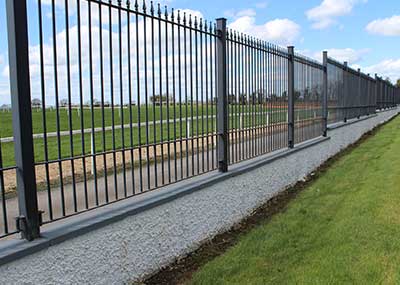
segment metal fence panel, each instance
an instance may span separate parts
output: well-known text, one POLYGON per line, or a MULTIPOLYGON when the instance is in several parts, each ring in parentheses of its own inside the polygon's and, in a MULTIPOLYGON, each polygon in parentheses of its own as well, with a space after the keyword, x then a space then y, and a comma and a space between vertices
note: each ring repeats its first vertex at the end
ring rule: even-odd
POLYGON ((399 89, 378 77, 373 78, 324 55, 323 64, 294 52, 294 47, 284 48, 226 28, 226 20, 220 19, 213 23, 183 12, 143 2, 92 0, 34 1, 37 9, 26 10, 26 0, 17 1, 7 0, 10 48, 10 64, 25 72, 12 74, 13 111, 0 109, 0 186, 1 209, 0 214, 0 238, 19 231, 24 225, 18 229, 13 221, 18 216, 34 223, 48 223, 215 170, 228 171, 229 165, 297 144, 325 134, 327 124, 371 114, 378 109, 391 108, 400 103, 399 89), (18 22, 13 14, 16 3, 20 5, 18 22), (33 24, 25 31, 28 17, 33 24), (26 59, 25 69, 20 68, 21 60, 26 59), (33 184, 29 191, 24 186, 27 182, 33 184), (17 42, 27 33, 28 40, 17 42), (14 115, 14 130, 9 126, 14 115), (18 102, 23 97, 24 109, 18 102), (29 144, 33 145, 33 151, 28 151, 29 144), (45 211, 42 218, 39 210, 45 211))

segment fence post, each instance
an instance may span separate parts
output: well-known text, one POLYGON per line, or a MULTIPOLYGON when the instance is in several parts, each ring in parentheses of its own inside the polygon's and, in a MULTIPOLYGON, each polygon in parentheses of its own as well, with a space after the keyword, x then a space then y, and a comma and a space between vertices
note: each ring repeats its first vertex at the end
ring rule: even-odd
POLYGON ((361 83, 361 70, 362 69, 358 68, 358 95, 357 93, 358 100, 357 104, 358 106, 357 119, 359 119, 362 112, 361 108, 362 108, 361 104, 362 100, 361 83))
POLYGON ((218 18, 217 21, 217 33, 218 33, 216 49, 217 64, 216 69, 217 97, 217 124, 218 146, 218 168, 220 172, 228 172, 228 114, 227 109, 228 109, 227 95, 226 56, 226 18, 218 18))
POLYGON ((345 61, 344 64, 344 101, 344 120, 343 120, 346 124, 347 120, 348 112, 348 108, 347 104, 350 94, 348 86, 348 62, 345 61))
POLYGON ((294 145, 294 47, 289 45, 288 50, 288 147, 293 149, 294 145))
POLYGON ((29 69, 28 46, 27 13, 26 0, 6 0, 8 43, 10 80, 10 86, 12 107, 13 129, 15 154, 17 187, 19 211, 20 216, 16 218, 17 225, 17 229, 21 231, 22 237, 30 241, 40 236, 40 226, 41 220, 38 208, 36 184, 34 164, 34 156, 32 130, 32 118, 29 69))
POLYGON ((323 100, 322 104, 323 120, 323 136, 326 137, 327 135, 328 111, 328 73, 327 75, 328 70, 327 66, 328 62, 328 55, 327 51, 323 51, 323 100))
POLYGON ((375 109, 380 109, 379 92, 379 81, 378 76, 375 72, 375 91, 374 89, 375 95, 375 102, 376 106, 375 109))

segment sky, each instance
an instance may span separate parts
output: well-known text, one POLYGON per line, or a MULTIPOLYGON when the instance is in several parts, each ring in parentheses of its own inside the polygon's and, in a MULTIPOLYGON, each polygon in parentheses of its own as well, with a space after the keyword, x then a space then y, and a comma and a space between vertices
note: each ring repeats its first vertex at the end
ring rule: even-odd
MULTIPOLYGON (((236 1, 206 0, 199 1, 179 0, 165 0, 160 3, 176 10, 182 10, 210 21, 223 17, 227 18, 229 28, 281 46, 293 45, 298 53, 320 60, 323 49, 327 50, 329 56, 339 61, 348 61, 353 68, 360 68, 365 73, 378 74, 395 82, 400 76, 400 0, 318 0, 296 1, 258 0, 236 1)), ((37 0, 28 0, 28 15, 32 97, 39 97, 39 65, 37 0)), ((10 104, 7 34, 5 6, 5 0, 0 0, 0 104, 10 104)), ((53 63, 52 50, 53 39, 51 25, 52 18, 50 0, 42 0, 43 14, 43 25, 45 65, 46 93, 51 94, 54 90, 53 74, 50 67, 53 63)), ((65 0, 56 0, 57 45, 65 44, 65 20, 63 14, 65 0)), ((76 48, 71 47, 71 78, 72 90, 78 85, 76 48)), ((69 0, 70 16, 70 35, 72 39, 76 36, 76 0, 69 0)), ((87 17, 82 17, 83 50, 82 55, 84 62, 87 58, 87 17)), ((60 98, 65 98, 67 89, 65 68, 61 68, 59 79, 60 98)), ((65 65, 65 47, 59 46, 58 66, 65 65)), ((89 86, 88 69, 83 69, 83 83, 85 91, 89 86)), ((81 0, 82 15, 87 15, 87 0, 81 0)), ((113 46, 118 45, 117 29, 113 29, 113 46)), ((120 86, 116 81, 116 88, 128 89, 124 86, 127 72, 123 70, 124 83, 120 86)), ((94 43, 94 58, 100 57, 98 46, 94 43)), ((96 10, 93 10, 93 21, 98 21, 96 10)), ((104 31, 103 38, 105 44, 109 33, 104 31)), ((105 46, 103 53, 107 59, 109 52, 105 46)), ((98 37, 98 29, 94 29, 93 34, 94 38, 98 37)), ((94 89, 98 88, 98 79, 94 79, 94 89)), ((109 14, 104 10, 103 23, 109 14)), ((123 20, 123 28, 128 27, 123 20)), ((95 64, 95 73, 99 67, 95 64)), ((114 21, 118 14, 113 14, 114 21)))

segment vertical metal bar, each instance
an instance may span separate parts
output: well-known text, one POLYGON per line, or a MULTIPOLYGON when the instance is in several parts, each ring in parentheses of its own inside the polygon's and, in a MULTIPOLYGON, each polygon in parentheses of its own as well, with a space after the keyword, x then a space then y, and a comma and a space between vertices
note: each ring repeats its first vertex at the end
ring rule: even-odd
POLYGON ((175 20, 174 9, 172 9, 171 14, 171 26, 172 30, 171 34, 172 40, 172 82, 173 88, 172 86, 173 110, 173 124, 174 144, 173 142, 174 154, 173 158, 174 160, 174 181, 178 181, 177 164, 177 158, 178 160, 177 151, 177 133, 176 106, 176 83, 175 58, 176 60, 175 51, 175 40, 176 42, 175 35, 175 20))
POLYGON ((194 148, 195 148, 193 134, 194 136, 194 108, 193 97, 194 89, 193 91, 194 86, 193 79, 193 48, 192 17, 190 13, 189 15, 189 57, 190 79, 190 116, 191 130, 189 126, 189 130, 191 133, 190 137, 191 147, 191 156, 192 176, 196 175, 195 174, 195 162, 194 164, 195 159, 194 157, 195 153, 194 148))
POLYGON ((135 2, 135 14, 136 48, 136 70, 137 104, 137 120, 138 132, 138 136, 139 168, 139 186, 140 192, 143 192, 143 186, 142 153, 142 145, 141 122, 141 102, 140 89, 141 91, 140 82, 140 54, 139 31, 139 6, 137 0, 135 2))
POLYGON ((235 162, 239 162, 239 143, 240 143, 238 131, 238 124, 239 116, 238 118, 239 113, 238 112, 239 102, 238 81, 239 81, 238 74, 238 51, 237 46, 238 48, 237 39, 237 32, 234 32, 234 38, 233 42, 234 46, 233 50, 234 50, 233 54, 234 58, 234 76, 235 84, 234 95, 235 99, 234 118, 234 122, 236 123, 231 127, 236 129, 234 130, 235 136, 235 162))
MULTIPOLYGON (((45 165, 47 193, 48 198, 49 220, 53 220, 52 199, 50 183, 49 166, 48 159, 49 161, 48 148, 47 132, 46 113, 46 99, 44 71, 44 61, 43 40, 43 36, 42 13, 42 7, 41 0, 38 0, 38 8, 39 30, 39 43, 40 51, 39 49, 40 57, 40 69, 42 106, 42 120, 43 126, 42 124, 43 130, 43 146, 45 165)), ((4 226, 7 226, 6 221, 4 226)), ((0 161, 1 159, 1 152, 0 154, 0 161)), ((4 193, 4 186, 3 191, 4 193)), ((1 163, 0 166, 1 169, 1 163)))
POLYGON ((168 58, 169 54, 168 45, 169 41, 168 34, 168 13, 167 6, 165 6, 165 15, 164 13, 165 21, 165 68, 166 90, 166 112, 167 134, 167 155, 168 177, 168 183, 171 183, 171 147, 170 143, 171 139, 170 132, 170 104, 169 97, 170 99, 169 88, 169 75, 168 58))
MULTIPOLYGON (((152 64, 151 68, 152 82, 152 94, 153 98, 152 102, 153 128, 153 145, 154 167, 154 185, 157 189, 158 185, 157 158, 157 138, 156 115, 156 105, 155 72, 155 46, 154 31, 155 27, 154 20, 154 5, 152 1, 151 2, 150 12, 151 18, 151 52, 152 64)), ((147 123, 146 121, 146 129, 147 127, 148 121, 147 123)), ((146 107, 147 105, 149 103, 146 103, 146 107)))
POLYGON ((165 185, 164 168, 165 168, 164 163, 164 136, 163 119, 164 121, 163 114, 163 81, 162 83, 163 76, 162 69, 163 71, 162 58, 162 29, 161 22, 162 16, 160 4, 158 4, 158 9, 157 13, 158 17, 157 21, 158 21, 158 45, 159 67, 159 90, 160 118, 160 137, 161 159, 161 175, 162 185, 165 185))
MULTIPOLYGON (((108 191, 108 184, 107 161, 107 157, 106 153, 105 153, 107 149, 106 144, 105 118, 105 110, 104 106, 105 102, 104 81, 104 75, 103 52, 103 45, 102 12, 102 5, 100 1, 98 5, 99 28, 100 26, 99 33, 99 40, 100 62, 100 79, 101 83, 100 87, 101 91, 101 107, 102 129, 102 134, 103 156, 103 160, 104 182, 104 186, 105 200, 107 204, 109 200, 108 191)), ((128 20, 128 32, 129 30, 129 18, 128 20)), ((129 47, 128 50, 129 52, 129 47)))
POLYGON ((203 58, 203 19, 200 19, 200 25, 199 23, 200 33, 199 32, 200 40, 200 77, 201 97, 201 135, 202 155, 202 172, 206 171, 205 170, 205 157, 204 153, 205 149, 204 140, 204 92, 204 79, 203 58))
POLYGON ((91 121, 91 139, 92 151, 91 155, 92 161, 92 171, 94 184, 95 200, 96 206, 99 206, 98 199, 98 189, 97 174, 96 152, 95 129, 95 116, 94 111, 95 113, 94 104, 94 83, 93 72, 94 74, 93 65, 93 56, 92 33, 92 16, 91 18, 92 11, 92 7, 91 2, 88 2, 89 7, 88 8, 88 13, 89 47, 89 85, 90 99, 91 121))
POLYGON ((252 102, 251 100, 250 71, 250 52, 251 54, 250 45, 250 38, 249 36, 245 36, 245 64, 246 62, 245 71, 245 78, 246 86, 245 91, 247 94, 247 103, 245 117, 245 122, 246 130, 245 135, 247 143, 246 144, 246 158, 250 158, 251 156, 251 151, 250 153, 251 147, 251 115, 250 110, 252 102))
POLYGON ((215 158, 214 151, 214 124, 215 120, 214 115, 214 100, 215 96, 214 95, 216 91, 216 87, 215 83, 213 86, 213 67, 215 60, 216 62, 215 49, 212 48, 216 46, 216 41, 212 39, 215 39, 215 33, 213 33, 213 26, 211 22, 210 23, 209 27, 210 39, 209 41, 210 47, 209 46, 210 52, 210 90, 211 112, 211 134, 212 132, 211 141, 211 146, 212 144, 211 152, 212 150, 211 157, 211 168, 214 169, 215 164, 214 156, 215 158))
POLYGON ((227 101, 227 95, 226 60, 226 19, 220 17, 217 21, 217 34, 218 32, 216 51, 217 60, 216 71, 217 95, 217 123, 218 145, 218 167, 219 171, 224 172, 228 172, 228 124, 227 101))
POLYGON ((13 127, 14 145, 15 151, 16 173, 18 197, 19 211, 20 217, 17 219, 18 227, 21 231, 22 237, 30 241, 40 236, 40 220, 38 208, 33 146, 32 131, 31 96, 30 85, 29 62, 27 15, 26 0, 15 1, 11 0, 7 0, 6 3, 9 59, 10 85, 12 107, 13 127))
POLYGON ((294 47, 289 45, 288 50, 288 147, 293 149, 294 145, 294 47))
MULTIPOLYGON (((151 189, 150 161, 149 144, 149 123, 148 94, 148 75, 147 70, 148 72, 147 51, 147 21, 146 6, 144 1, 143 3, 143 44, 144 72, 144 85, 145 107, 145 130, 146 152, 146 158, 147 180, 147 189, 151 189)), ((153 4, 152 2, 150 8, 152 14, 153 8, 153 4)), ((153 129, 157 126, 153 123, 153 129)), ((153 155, 156 156, 156 151, 153 155)), ((142 106, 138 106, 139 108, 142 106)), ((141 126, 138 127, 141 128, 141 126)))
POLYGON ((82 54, 81 31, 81 25, 80 18, 81 20, 80 5, 80 0, 77 0, 77 17, 78 49, 78 58, 79 80, 79 94, 80 100, 79 104, 80 112, 80 116, 81 138, 81 146, 82 150, 81 152, 82 156, 83 176, 85 204, 85 208, 88 209, 89 205, 88 204, 88 197, 87 180, 86 167, 85 148, 85 144, 84 121, 83 98, 83 82, 82 54))
MULTIPOLYGON (((130 15, 131 8, 130 6, 131 4, 129 0, 127 0, 126 4, 127 10, 126 14, 127 20, 127 31, 128 37, 127 41, 128 55, 128 83, 129 105, 128 103, 129 109, 129 136, 130 148, 131 166, 132 188, 132 195, 135 195, 135 159, 134 154, 133 131, 133 114, 132 109, 133 105, 132 96, 132 79, 131 56, 131 13, 130 15)), ((107 168, 105 168, 106 174, 107 177, 107 168)))
POLYGON ((111 5, 113 1, 109 0, 108 21, 109 19, 109 59, 110 81, 110 90, 111 112, 112 134, 112 147, 113 165, 114 181, 114 185, 115 199, 118 200, 118 185, 117 172, 116 149, 115 126, 115 121, 114 98, 114 76, 113 43, 113 20, 112 16, 113 14, 111 5))
POLYGON ((323 82, 322 103, 322 107, 323 127, 323 136, 325 137, 327 136, 327 132, 328 112, 328 70, 327 65, 328 55, 327 51, 323 51, 323 82))
MULTIPOLYGON (((150 161, 149 140, 150 136, 149 131, 149 100, 148 89, 147 82, 148 84, 147 65, 147 41, 146 37, 147 33, 147 15, 146 11, 147 7, 145 2, 143 2, 143 38, 144 36, 143 45, 143 52, 144 74, 144 91, 145 113, 145 123, 146 127, 145 131, 146 149, 146 158, 147 180, 147 189, 151 189, 150 178, 150 161)), ((150 2, 150 13, 154 13, 153 2, 150 2)), ((153 128, 156 128, 156 124, 153 122, 153 128)), ((158 156, 154 150, 154 157, 158 156)), ((155 144, 155 148, 157 147, 155 144)), ((154 59, 153 62, 154 65, 154 59)), ((137 107, 140 108, 140 106, 137 107)))
POLYGON ((53 57, 54 79, 55 102, 56 112, 56 122, 57 144, 58 166, 59 172, 60 184, 61 204, 62 216, 65 216, 65 203, 64 186, 63 179, 62 160, 61 162, 62 156, 61 144, 60 131, 60 122, 59 99, 58 76, 57 44, 56 18, 56 13, 55 0, 52 0, 51 4, 52 16, 52 25, 53 47, 53 57))
MULTIPOLYGON (((183 35, 184 41, 183 39, 184 47, 184 82, 185 104, 185 120, 186 124, 189 124, 188 109, 188 70, 187 72, 188 67, 187 44, 187 25, 186 12, 184 12, 183 19, 183 35)), ((186 177, 189 177, 189 144, 188 139, 190 134, 186 131, 185 141, 185 145, 186 149, 185 148, 186 166, 186 177)))
POLYGON ((182 65, 181 44, 181 19, 180 10, 178 10, 177 19, 177 30, 178 57, 178 80, 179 112, 179 134, 180 134, 179 138, 180 138, 179 144, 180 154, 180 164, 181 178, 182 180, 184 176, 183 165, 183 155, 182 157, 183 151, 183 129, 182 114, 183 116, 182 109, 182 69, 181 71, 182 65))
MULTIPOLYGON (((205 85, 206 113, 206 145, 207 143, 206 148, 207 154, 206 152, 207 166, 207 171, 211 170, 210 169, 210 158, 209 153, 210 149, 209 144, 210 146, 209 135, 210 137, 209 126, 209 96, 208 73, 208 61, 207 59, 209 55, 211 58, 211 54, 208 53, 208 38, 207 31, 208 33, 207 21, 205 21, 205 25, 204 29, 205 33, 204 39, 205 57, 204 62, 205 60, 205 85)), ((211 116, 211 121, 212 123, 213 119, 211 116)), ((212 107, 212 103, 211 101, 211 105, 212 107)))
MULTIPOLYGON (((119 78, 120 100, 120 114, 121 136, 121 148, 123 180, 124 193, 124 197, 127 197, 127 191, 126 168, 125 145, 125 140, 124 117, 124 104, 123 99, 124 95, 123 82, 123 65, 122 30, 122 25, 121 16, 122 12, 121 5, 121 0, 118 0, 118 39, 119 61, 119 78)), ((99 197, 96 190, 96 204, 99 197)), ((145 19, 144 22, 145 24, 145 19)))
MULTIPOLYGON (((194 19, 194 53, 195 75, 195 85, 192 81, 193 86, 194 84, 195 86, 196 114, 196 148, 197 160, 196 158, 197 166, 197 174, 199 174, 200 163, 199 154, 199 105, 198 107, 199 101, 199 77, 198 56, 198 25, 197 16, 195 16, 194 19)), ((194 127, 194 123, 192 126, 194 127)))
POLYGON ((67 78, 67 83, 68 105, 68 112, 69 114, 68 119, 69 135, 70 151, 71 161, 70 159, 72 177, 73 199, 74 211, 76 212, 78 211, 77 206, 77 195, 76 188, 75 169, 74 158, 73 160, 74 155, 73 132, 72 106, 71 87, 71 77, 70 54, 70 37, 69 33, 70 29, 69 20, 69 13, 68 2, 69 1, 65 0, 65 21, 66 43, 66 56, 67 78))

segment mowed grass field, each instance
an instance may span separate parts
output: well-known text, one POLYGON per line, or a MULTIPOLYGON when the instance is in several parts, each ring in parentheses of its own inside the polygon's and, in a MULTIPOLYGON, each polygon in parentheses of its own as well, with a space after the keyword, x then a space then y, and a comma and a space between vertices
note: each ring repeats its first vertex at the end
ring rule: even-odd
MULTIPOLYGON (((113 125, 113 116, 116 128, 114 132, 108 129, 104 132, 95 132, 94 139, 96 152, 106 151, 126 147, 134 147, 140 144, 154 143, 210 133, 215 132, 216 124, 216 105, 207 106, 194 104, 193 106, 179 105, 169 107, 163 106, 149 107, 141 106, 132 106, 130 111, 129 107, 104 108, 104 114, 102 108, 95 108, 93 114, 93 128, 100 128, 104 126, 109 127, 113 125), (190 123, 188 135, 186 117, 191 118, 195 119, 190 123), (143 125, 139 128, 136 123, 145 123, 148 119, 149 123, 148 129, 143 125), (125 126, 123 132, 120 126, 134 123, 131 128, 125 126), (169 125, 166 121, 160 124, 161 119, 165 121, 169 118, 169 125), (176 124, 173 123, 176 117, 176 124)), ((230 129, 240 129, 240 123, 243 128, 267 125, 267 113, 269 113, 268 123, 272 124, 286 121, 286 109, 278 105, 272 108, 261 105, 231 105, 229 110, 230 116, 229 123, 230 129), (245 115, 240 119, 239 113, 253 115, 245 115)), ((72 147, 73 151, 71 154, 71 140, 69 135, 60 136, 60 143, 56 137, 49 137, 47 141, 48 145, 47 151, 50 160, 58 159, 59 155, 63 158, 91 153, 92 138, 90 133, 84 133, 84 149, 82 145, 82 134, 72 134, 72 147)), ((80 109, 71 109, 72 130, 92 129, 92 113, 90 108, 83 108, 83 116, 80 109), (83 125, 80 123, 83 118, 83 125)), ((0 138, 13 137, 12 120, 12 112, 0 112, 0 138)), ((6 167, 14 165, 14 146, 12 142, 1 143, 3 166, 6 167)), ((32 110, 33 134, 43 134, 43 114, 41 109, 32 110)), ((57 132, 57 112, 53 109, 46 109, 46 133, 57 132)), ((45 160, 44 138, 36 138, 34 141, 35 161, 40 162, 45 160)), ((70 119, 67 109, 61 108, 59 112, 59 131, 70 131, 70 119)), ((298 111, 298 117, 302 119, 312 117, 314 111, 304 111, 298 111)))
POLYGON ((291 202, 286 209, 239 239, 238 243, 221 256, 208 263, 196 273, 188 284, 400 284, 400 126, 400 116, 383 127, 378 133, 338 160, 321 176, 291 202))

